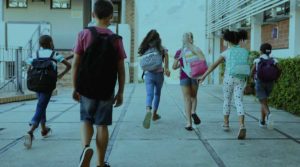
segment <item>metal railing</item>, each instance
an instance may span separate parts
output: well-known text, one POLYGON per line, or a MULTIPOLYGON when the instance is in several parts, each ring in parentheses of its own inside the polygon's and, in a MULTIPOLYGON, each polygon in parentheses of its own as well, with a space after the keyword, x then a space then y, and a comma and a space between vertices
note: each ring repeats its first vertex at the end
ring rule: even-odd
POLYGON ((0 94, 2 95, 8 93, 24 94, 24 91, 27 90, 26 80, 27 74, 27 65, 25 61, 28 57, 28 52, 29 54, 30 50, 21 48, 22 47, 16 48, 10 48, 0 47, 0 94))

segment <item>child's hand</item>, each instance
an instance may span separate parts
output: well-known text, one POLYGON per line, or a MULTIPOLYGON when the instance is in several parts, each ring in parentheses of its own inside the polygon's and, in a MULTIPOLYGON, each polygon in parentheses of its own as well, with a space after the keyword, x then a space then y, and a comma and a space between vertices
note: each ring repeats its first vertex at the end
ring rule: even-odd
POLYGON ((165 69, 164 72, 164 73, 168 78, 170 76, 170 72, 169 69, 165 69))
POLYGON ((76 101, 79 102, 80 98, 80 94, 74 90, 72 94, 72 98, 76 101))
POLYGON ((198 81, 198 84, 202 84, 202 83, 205 79, 206 77, 205 76, 201 76, 197 81, 198 81))

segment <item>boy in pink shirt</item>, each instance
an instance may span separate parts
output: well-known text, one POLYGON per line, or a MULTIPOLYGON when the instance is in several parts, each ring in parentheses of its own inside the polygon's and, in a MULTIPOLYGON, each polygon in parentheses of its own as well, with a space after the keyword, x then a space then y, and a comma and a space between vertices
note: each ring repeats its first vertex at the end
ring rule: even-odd
POLYGON ((124 60, 126 57, 122 42, 121 37, 115 34, 107 28, 110 24, 113 14, 113 6, 111 2, 106 0, 99 0, 95 2, 93 16, 96 21, 96 26, 85 29, 79 33, 77 41, 74 50, 73 73, 73 87, 74 85, 73 99, 80 102, 80 114, 82 125, 82 143, 84 148, 80 158, 80 167, 88 167, 93 154, 93 150, 90 146, 93 134, 93 124, 97 127, 96 139, 98 167, 109 167, 108 163, 104 162, 105 154, 109 139, 108 126, 112 124, 112 108, 122 105, 125 79, 124 60), (118 79, 118 90, 116 94, 114 93, 114 89, 118 79))

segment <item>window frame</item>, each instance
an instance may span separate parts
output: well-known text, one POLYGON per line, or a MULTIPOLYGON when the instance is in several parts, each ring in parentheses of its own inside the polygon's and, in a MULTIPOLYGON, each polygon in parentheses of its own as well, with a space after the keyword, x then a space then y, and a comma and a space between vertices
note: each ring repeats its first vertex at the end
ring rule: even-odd
POLYGON ((19 6, 15 7, 9 6, 10 2, 10 0, 6 0, 6 8, 19 9, 29 8, 28 7, 28 0, 25 0, 26 6, 25 7, 21 7, 19 6))
POLYGON ((121 23, 121 19, 122 15, 121 17, 122 13, 121 14, 122 6, 122 2, 120 1, 112 1, 112 2, 114 6, 117 5, 118 6, 118 10, 113 9, 113 19, 112 24, 120 24, 121 23), (114 14, 117 13, 118 15, 118 19, 116 20, 114 20, 114 14))
POLYGON ((50 9, 60 9, 58 10, 63 9, 71 9, 72 7, 72 0, 69 0, 70 5, 68 6, 70 7, 64 8, 59 8, 53 7, 53 1, 55 0, 50 0, 50 9))

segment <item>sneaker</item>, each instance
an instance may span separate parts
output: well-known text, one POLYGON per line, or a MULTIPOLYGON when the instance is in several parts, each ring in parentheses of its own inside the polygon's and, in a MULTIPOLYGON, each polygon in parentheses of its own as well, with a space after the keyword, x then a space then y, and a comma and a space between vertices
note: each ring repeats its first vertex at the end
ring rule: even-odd
POLYGON ((147 112, 144 119, 143 123, 143 127, 146 129, 149 129, 150 127, 151 120, 152 114, 151 112, 147 112))
POLYGON ((222 128, 224 131, 229 131, 230 129, 228 124, 226 124, 228 125, 224 124, 223 123, 222 128))
POLYGON ((241 127, 239 130, 238 137, 239 140, 241 140, 245 139, 246 135, 246 128, 245 127, 241 127))
POLYGON ((196 113, 194 113, 191 115, 194 122, 194 124, 198 125, 199 123, 200 125, 201 121, 199 117, 198 117, 196 113))
POLYGON ((89 167, 90 165, 90 161, 93 155, 93 149, 90 147, 85 147, 80 157, 80 160, 79 167, 89 167))
POLYGON ((161 117, 159 114, 155 114, 154 116, 153 114, 152 120, 155 121, 159 120, 161 117))
POLYGON ((270 111, 267 116, 267 126, 269 129, 273 129, 273 125, 274 123, 272 119, 272 114, 271 116, 270 111))
POLYGON ((31 133, 26 133, 28 134, 24 135, 24 146, 28 149, 30 149, 32 146, 32 142, 34 138, 33 134, 31 133))
POLYGON ((259 122, 259 126, 262 128, 266 128, 267 126, 265 121, 262 121, 260 118, 259 122))
POLYGON ((41 136, 45 138, 49 137, 52 133, 52 129, 48 127, 46 127, 46 131, 41 131, 41 136))

